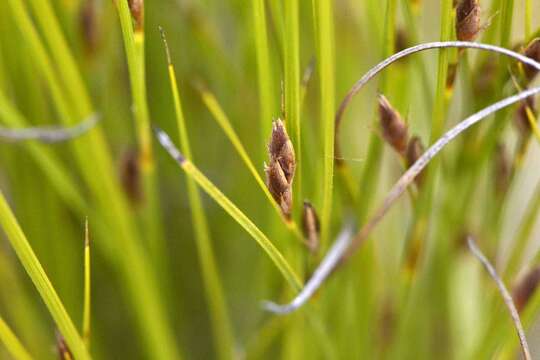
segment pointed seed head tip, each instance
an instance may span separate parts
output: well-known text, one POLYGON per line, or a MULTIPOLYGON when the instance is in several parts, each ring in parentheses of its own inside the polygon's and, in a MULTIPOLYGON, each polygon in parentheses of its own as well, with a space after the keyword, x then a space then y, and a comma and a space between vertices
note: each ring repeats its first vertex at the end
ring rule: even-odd
POLYGON ((408 133, 407 126, 399 114, 391 105, 384 95, 380 94, 379 97, 379 111, 381 128, 383 137, 387 143, 389 143, 398 153, 402 154, 405 152, 407 144, 408 133))

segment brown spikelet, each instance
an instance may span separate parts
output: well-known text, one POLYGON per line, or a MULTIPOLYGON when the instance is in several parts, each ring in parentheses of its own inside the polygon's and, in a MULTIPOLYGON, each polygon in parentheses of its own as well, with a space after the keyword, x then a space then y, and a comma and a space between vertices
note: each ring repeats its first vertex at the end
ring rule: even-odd
POLYGON ((410 47, 410 43, 409 38, 407 31, 403 28, 399 28, 396 32, 395 39, 395 52, 398 52, 407 48, 410 47))
POLYGON ((294 149, 282 121, 278 119, 273 124, 271 137, 268 148, 269 156, 269 164, 265 165, 265 169, 267 181, 267 186, 273 197, 280 206, 283 213, 288 219, 291 215, 292 199, 292 185, 296 164, 294 149))
POLYGON ((405 152, 407 144, 407 126, 399 114, 391 105, 384 95, 380 94, 379 97, 379 111, 381 128, 383 137, 398 153, 402 154, 405 152))
MULTIPOLYGON (((407 166, 409 167, 413 165, 420 157, 424 152, 424 148, 423 144, 421 140, 418 136, 413 136, 409 141, 407 146, 406 157, 407 166)), ((416 183, 419 187, 423 181, 423 171, 415 179, 416 183)))
POLYGON ((134 28, 135 32, 142 32, 144 29, 144 0, 128 0, 129 7, 134 21, 134 28))
POLYGON ((446 82, 446 90, 448 91, 452 91, 454 87, 456 77, 457 73, 457 63, 452 63, 448 65, 448 68, 446 82))
MULTIPOLYGON (((534 38, 524 50, 524 54, 528 57, 540 63, 540 38, 534 38)), ((529 65, 524 65, 524 69, 527 80, 531 81, 537 74, 538 70, 533 67, 529 65)))
POLYGON ((135 148, 130 148, 124 152, 120 162, 120 168, 119 166, 121 184, 128 198, 133 205, 139 205, 143 199, 143 194, 141 180, 141 172, 138 152, 135 148))
POLYGON ((540 282, 540 266, 538 266, 526 273, 518 282, 514 288, 512 292, 512 297, 517 309, 520 313, 526 306, 531 298, 534 294, 540 282))
POLYGON ((456 35, 458 40, 463 41, 473 41, 482 28, 480 22, 480 8, 478 0, 463 0, 457 5, 456 14, 456 35))
POLYGON ((100 31, 99 32, 98 15, 98 11, 97 7, 96 0, 85 0, 82 5, 80 10, 79 17, 79 27, 83 45, 87 54, 93 54, 96 50, 98 46, 100 31))
POLYGON ((527 110, 527 106, 532 112, 534 117, 536 118, 536 106, 534 97, 530 97, 521 102, 517 110, 514 118, 514 122, 516 127, 521 135, 522 138, 526 138, 530 135, 531 131, 531 126, 528 117, 527 110))
POLYGON ((60 332, 56 330, 56 346, 58 354, 60 360, 72 360, 73 356, 66 343, 64 338, 60 332))
POLYGON ((316 254, 319 248, 320 225, 318 216, 315 209, 310 202, 304 200, 304 206, 303 210, 302 219, 303 232, 306 239, 308 248, 312 254, 316 254))
POLYGON ((507 152, 506 148, 502 143, 497 144, 495 160, 495 189, 497 194, 500 195, 504 194, 507 190, 509 185, 511 172, 511 168, 509 156, 507 152))

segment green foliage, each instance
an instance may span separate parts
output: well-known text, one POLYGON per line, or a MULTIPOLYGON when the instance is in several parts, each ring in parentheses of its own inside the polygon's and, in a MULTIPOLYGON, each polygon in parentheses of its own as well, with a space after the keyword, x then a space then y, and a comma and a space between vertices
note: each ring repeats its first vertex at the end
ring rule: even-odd
MULTIPOLYGON (((456 1, 388 0, 341 1, 321 0, 159 0, 6 0, 0 2, 0 125, 9 129, 36 126, 72 126, 97 113, 102 119, 94 129, 65 143, 51 144, 35 141, 0 144, 0 223, 3 233, 0 251, 0 357, 54 359, 55 331, 61 333, 75 359, 144 358, 152 359, 369 358, 513 358, 520 344, 496 287, 465 247, 465 234, 472 234, 509 289, 514 292, 526 274, 540 266, 540 254, 536 239, 540 205, 537 114, 533 105, 520 112, 516 103, 459 136, 428 168, 425 174, 365 238, 356 255, 348 258, 306 305, 293 315, 277 316, 263 311, 261 300, 288 303, 311 275, 343 226, 352 222, 359 229, 373 217, 373 210, 409 163, 381 137, 375 94, 383 93, 407 124, 408 136, 419 136, 425 144, 433 144, 450 126, 498 100, 534 86, 514 59, 472 50, 443 49, 410 56, 393 64, 348 104, 337 133, 334 122, 338 106, 351 87, 371 66, 401 49, 425 41, 456 40, 456 1), (283 216, 263 177, 273 119, 283 118, 296 153, 292 219, 283 216), (302 231, 302 202, 308 200, 320 217, 319 252, 308 251, 302 231), (153 123, 172 135, 186 160, 175 165, 152 137, 153 123), (171 52, 164 56, 158 26, 166 28, 171 52), (82 242, 84 217, 90 224, 91 249, 82 242), (311 80, 302 80, 302 70, 313 60, 311 80), (500 163, 500 145, 506 145, 506 163, 500 163), (513 125, 525 119, 525 130, 513 125)), ((539 32, 539 0, 479 0, 482 28, 475 40, 521 51, 539 32)), ((540 298, 536 283, 520 314, 526 332, 539 322, 540 298)), ((533 358, 539 344, 532 332, 528 333, 533 358)))

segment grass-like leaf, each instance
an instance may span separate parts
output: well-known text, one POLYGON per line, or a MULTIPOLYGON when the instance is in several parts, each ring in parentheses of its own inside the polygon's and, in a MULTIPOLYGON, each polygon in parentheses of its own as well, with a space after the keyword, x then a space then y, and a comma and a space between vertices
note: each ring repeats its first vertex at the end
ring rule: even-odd
POLYGON ((271 131, 272 119, 275 101, 274 83, 272 79, 272 71, 270 59, 270 54, 268 41, 265 2, 264 0, 255 0, 251 2, 255 40, 255 46, 257 61, 258 83, 259 95, 261 139, 264 143, 268 135, 271 131))
POLYGON ((85 219, 84 254, 84 287, 83 306, 82 329, 82 333, 83 339, 87 348, 90 348, 91 320, 91 263, 90 240, 89 227, 88 223, 88 219, 85 219))
POLYGON ((299 278, 280 252, 260 229, 203 174, 199 171, 197 167, 182 155, 172 142, 168 135, 159 128, 154 128, 159 142, 184 171, 191 178, 237 222, 252 236, 263 249, 287 281, 294 289, 299 290, 302 284, 299 278))
POLYGON ((10 328, 3 319, 4 318, 0 317, 0 341, 3 342, 10 355, 16 360, 31 360, 32 358, 28 352, 23 345, 10 328))
POLYGON ((495 282, 504 301, 507 308, 508 308, 518 335, 521 346, 523 356, 525 360, 531 360, 531 355, 525 334, 519 315, 512 298, 506 287, 494 268, 475 243, 475 242, 471 236, 467 240, 469 248, 473 254, 482 264, 495 282))
POLYGON ((333 2, 329 0, 316 1, 317 7, 316 12, 317 16, 318 44, 319 55, 320 73, 321 122, 323 125, 324 142, 323 179, 323 201, 321 215, 321 245, 323 249, 327 246, 328 239, 330 231, 330 223, 333 200, 334 152, 334 126, 333 117, 335 106, 335 83, 334 74, 335 70, 334 47, 333 2))
POLYGON ((10 208, 3 194, 0 191, 0 223, 19 259, 38 291, 60 331, 64 337, 72 352, 77 359, 91 359, 89 355, 82 339, 65 309, 62 303, 30 245, 10 208))
MULTIPOLYGON (((217 352, 221 360, 234 359, 234 336, 223 289, 211 241, 207 218, 203 207, 201 198, 195 182, 192 178, 187 177, 187 186, 188 196, 191 206, 191 213, 197 248, 206 294, 211 316, 213 333, 217 352)), ((178 130, 181 141, 181 147, 183 152, 189 160, 192 156, 188 135, 175 73, 164 31, 160 28, 162 38, 166 52, 171 93, 173 98, 178 130)))

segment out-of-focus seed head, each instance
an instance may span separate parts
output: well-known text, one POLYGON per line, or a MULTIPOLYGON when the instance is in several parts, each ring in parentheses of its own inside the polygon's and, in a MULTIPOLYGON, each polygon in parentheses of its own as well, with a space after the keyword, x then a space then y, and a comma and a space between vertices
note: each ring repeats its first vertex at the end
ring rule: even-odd
POLYGON ((456 34, 459 41, 473 41, 481 30, 482 28, 480 22, 480 8, 478 0, 463 0, 457 5, 456 14, 456 34))
POLYGON ((514 288, 512 292, 512 296, 517 310, 520 312, 525 308, 531 298, 534 294, 537 289, 540 282, 540 267, 535 267, 524 275, 518 282, 514 288))
POLYGON ((82 4, 80 9, 79 18, 79 24, 80 32, 83 44, 87 54, 92 54, 97 50, 100 34, 100 28, 98 18, 98 12, 96 0, 85 0, 82 4))
POLYGON ((527 99, 521 102, 517 110, 515 115, 514 120, 515 125, 519 132, 522 138, 528 138, 531 132, 531 127, 530 122, 528 118, 527 107, 531 110, 533 116, 536 120, 536 106, 534 97, 528 97, 527 99))
POLYGON ((395 52, 398 52, 405 49, 409 47, 410 45, 409 37, 407 32, 404 28, 400 28, 396 31, 395 40, 395 52))
MULTIPOLYGON (((540 38, 534 38, 524 50, 524 54, 528 57, 540 63, 540 38)), ((529 65, 524 65, 524 69, 527 80, 531 81, 538 73, 537 69, 529 65)))
POLYGON ((273 124, 271 138, 268 146, 269 158, 269 164, 265 166, 266 177, 267 181, 267 186, 273 197, 280 206, 283 214, 290 219, 292 204, 292 186, 296 165, 294 149, 283 123, 279 118, 273 124))
MULTIPOLYGON (((421 140, 418 136, 413 136, 409 141, 407 146, 406 157, 406 161, 408 166, 410 167, 421 157, 424 152, 424 148, 423 144, 421 140)), ((423 171, 415 178, 415 182, 420 186, 423 181, 423 171)))
POLYGON ((144 28, 144 0, 128 0, 128 4, 134 21, 134 30, 137 32, 142 32, 144 28))
POLYGON ((495 83, 497 79, 498 67, 498 63, 497 59, 494 55, 490 54, 479 67, 474 77, 473 83, 473 87, 475 95, 482 96, 489 96, 496 88, 495 83))
POLYGON ((405 152, 407 145, 407 127, 400 115, 391 105, 384 95, 380 94, 379 97, 379 111, 381 128, 383 137, 398 153, 402 154, 405 152))
POLYGON ((125 151, 121 159, 119 168, 121 184, 128 198, 133 205, 139 205, 143 199, 143 194, 141 180, 141 171, 140 167, 139 154, 137 150, 133 148, 131 148, 125 151))
POLYGON ((452 91, 454 87, 456 77, 457 73, 457 63, 452 63, 448 65, 448 68, 446 82, 446 90, 448 91, 452 91))
POLYGON ((60 332, 56 330, 56 344, 58 355, 60 360, 69 360, 74 359, 72 354, 67 345, 64 338, 60 332))
POLYGON ((307 201, 304 201, 304 206, 303 210, 302 219, 303 232, 306 239, 308 248, 312 254, 316 254, 319 248, 320 226, 319 219, 315 209, 311 203, 307 201))
POLYGON ((502 143, 497 144, 495 162, 495 183, 496 193, 499 195, 505 194, 509 186, 511 170, 510 160, 506 148, 502 143))

